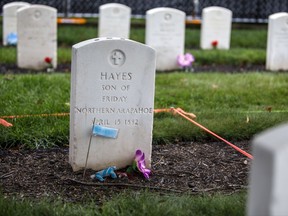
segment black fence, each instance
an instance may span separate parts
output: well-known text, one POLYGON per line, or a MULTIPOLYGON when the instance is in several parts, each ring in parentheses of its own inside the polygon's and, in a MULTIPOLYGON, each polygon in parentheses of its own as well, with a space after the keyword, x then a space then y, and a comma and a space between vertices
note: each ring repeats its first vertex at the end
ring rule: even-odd
MULTIPOLYGON (((233 14, 233 20, 240 22, 252 22, 256 23, 261 22, 266 22, 269 15, 279 12, 288 12, 288 0, 234 0, 236 1, 228 0, 116 0, 112 1, 106 0, 62 0, 64 1, 56 0, 22 0, 32 4, 42 4, 51 6, 57 8, 59 16, 70 17, 98 17, 98 7, 107 3, 119 3, 131 7, 133 16, 144 16, 147 10, 158 7, 169 7, 178 9, 184 11, 187 16, 201 18, 201 12, 203 8, 210 6, 220 6, 232 10, 233 14)), ((10 0, 0 0, 1 15, 2 13, 2 6, 7 3, 14 2, 10 0)))

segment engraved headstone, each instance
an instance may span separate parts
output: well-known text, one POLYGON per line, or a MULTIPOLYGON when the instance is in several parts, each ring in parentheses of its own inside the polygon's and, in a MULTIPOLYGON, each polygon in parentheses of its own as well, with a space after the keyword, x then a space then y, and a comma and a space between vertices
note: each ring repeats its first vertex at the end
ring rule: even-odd
POLYGON ((50 67, 56 68, 57 62, 57 10, 51 7, 42 5, 33 5, 29 7, 20 8, 17 13, 17 31, 18 36, 17 55, 17 59, 18 67, 22 68, 39 70, 44 69, 50 67), (48 61, 44 60, 46 59, 51 59, 48 61))
POLYGON ((99 8, 99 21, 98 36, 101 37, 112 37, 129 38, 130 30, 131 8, 125 5, 120 4, 116 3, 109 3, 107 4, 101 5, 99 8))
POLYGON ((178 69, 179 67, 177 63, 177 56, 184 54, 185 36, 185 13, 179 10, 171 8, 166 8, 157 8, 146 11, 146 30, 145 43, 155 49, 157 54, 156 67, 157 70, 162 71, 178 69))
POLYGON ((5 46, 9 44, 8 38, 12 35, 16 35, 17 37, 17 18, 16 13, 18 9, 25 6, 29 6, 31 4, 24 2, 11 2, 13 3, 8 3, 3 6, 3 45, 5 46))
POLYGON ((288 164, 288 124, 284 124, 279 126, 269 129, 256 136, 252 142, 252 144, 254 159, 252 163, 250 178, 250 186, 247 209, 247 215, 250 216, 258 215, 283 216, 288 215, 288 174, 287 170, 288 164))
POLYGON ((232 11, 228 9, 221 7, 215 6, 211 6, 213 7, 207 7, 203 9, 202 14, 201 32, 200 41, 200 47, 203 49, 211 49, 217 45, 217 49, 229 49, 230 47, 231 28, 232 18, 232 11))
MULTIPOLYGON (((90 143, 90 150, 87 163, 87 168, 98 170, 111 166, 115 166, 119 169, 131 164, 134 158, 135 151, 139 149, 145 152, 147 167, 151 167, 151 152, 153 119, 155 76, 155 50, 145 45, 128 39, 112 38, 104 38, 102 37, 81 42, 73 46, 72 53, 72 62, 70 112, 70 143, 69 160, 74 172, 85 167, 89 143, 90 143), (111 130, 107 133, 100 128, 99 135, 91 137, 91 132, 94 119, 96 124, 111 130)), ((97 131, 95 127, 92 131, 97 131)))
POLYGON ((275 71, 282 70, 288 70, 288 13, 284 12, 279 13, 273 14, 269 16, 268 27, 267 53, 266 58, 266 69, 269 70, 275 71))

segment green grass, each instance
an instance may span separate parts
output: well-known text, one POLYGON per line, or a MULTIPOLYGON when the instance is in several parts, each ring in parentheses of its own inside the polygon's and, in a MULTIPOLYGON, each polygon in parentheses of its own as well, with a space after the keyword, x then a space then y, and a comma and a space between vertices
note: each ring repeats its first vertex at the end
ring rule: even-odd
MULTIPOLYGON (((288 85, 288 74, 282 73, 247 73, 235 74, 213 73, 174 73, 156 75, 155 108, 180 107, 197 115, 197 121, 218 134, 231 141, 249 140, 257 133, 265 129, 288 120, 288 107, 287 103, 288 85), (265 111, 267 107, 272 107, 272 112, 265 111)), ((17 115, 70 112, 68 106, 70 91, 70 74, 59 74, 37 74, 0 76, 0 116, 11 115, 17 115)), ((53 146, 64 146, 68 145, 69 127, 69 116, 55 117, 35 117, 10 119, 14 126, 10 128, 0 127, 0 142, 2 147, 20 146, 30 148, 47 148, 53 146)), ((155 114, 153 137, 153 143, 172 143, 176 140, 189 141, 208 141, 216 139, 184 119, 167 113, 165 114, 155 114)))
MULTIPOLYGON (((266 51, 262 49, 248 49, 236 48, 228 51, 226 50, 201 50, 197 49, 197 50, 188 49, 185 51, 193 54, 196 60, 194 64, 195 69, 197 70, 197 66, 208 65, 214 66, 219 65, 228 65, 237 67, 246 66, 250 66, 254 64, 257 65, 265 65, 266 57, 266 51)), ((16 47, 10 47, 8 48, 3 48, 1 51, 1 61, 7 64, 16 64, 16 47)), ((71 64, 71 47, 59 47, 58 50, 58 64, 71 64)))
MULTIPOLYGON (((256 28, 244 29, 240 28, 238 25, 233 27, 231 34, 231 49, 226 51, 220 50, 200 50, 200 28, 196 25, 187 25, 185 36, 185 44, 186 52, 192 53, 196 58, 195 66, 206 65, 222 64, 236 66, 247 66, 255 64, 264 66, 266 59, 267 28, 265 25, 256 28)), ((97 37, 98 33, 97 24, 81 25, 58 25, 58 64, 64 64, 70 63, 71 59, 71 46, 85 40, 97 37)), ((12 47, 1 47, 0 58, 1 63, 12 64, 16 64, 16 49, 12 47)), ((130 37, 133 40, 143 43, 145 43, 145 30, 144 25, 140 25, 143 27, 132 27, 136 24, 132 25, 130 37)), ((2 29, 0 24, 0 39, 2 42, 2 29)), ((138 23, 135 20, 133 22, 138 23)))
MULTIPOLYGON (((157 74, 156 81, 155 108, 180 107, 197 115, 196 121, 230 141, 248 140, 252 138, 255 134, 279 123, 288 121, 288 106, 287 102, 288 84, 288 74, 280 73, 250 73, 237 74, 209 73, 176 73, 157 74), (266 107, 272 107, 272 112, 267 112, 266 107)), ((100 206, 89 200, 79 204, 71 204, 58 200, 32 200, 6 197, 0 191, 0 215, 150 215, 245 215, 246 192, 237 193, 230 196, 225 195, 178 195, 166 195, 140 191, 120 193, 100 206)), ((70 74, 56 74, 0 75, 0 116, 7 115, 18 115, 69 112, 70 78, 70 74)), ((227 51, 219 50, 199 50, 200 30, 199 26, 189 25, 186 29, 185 47, 187 52, 191 52, 196 58, 195 67, 203 65, 227 65, 234 66, 265 65, 267 30, 266 25, 255 28, 243 28, 233 24, 231 40, 231 49, 227 51)), ((33 117, 8 119, 14 126, 8 129, 0 125, 0 148, 6 148, 14 146, 33 149, 38 148, 49 148, 55 146, 68 146, 69 126, 69 117, 33 117)), ((192 124, 178 116, 166 113, 155 114, 153 136, 153 144, 162 143, 172 143, 176 141, 209 141, 215 139, 192 124)), ((70 64, 71 58, 71 45, 97 36, 97 25, 91 18, 90 25, 82 26, 59 25, 58 32, 58 63, 70 64)), ((16 47, 0 47, 0 63, 16 65, 16 47)), ((145 39, 145 29, 138 26, 131 29, 131 39, 144 43, 145 39)), ((143 20, 133 20, 137 25, 144 26, 143 20)), ((0 23, 0 39, 2 42, 2 27, 0 23)))
POLYGON ((151 215, 149 216, 173 215, 182 216, 180 215, 215 216, 245 215, 246 193, 243 192, 234 194, 229 196, 215 195, 196 195, 198 196, 186 195, 179 196, 173 195, 162 195, 155 193, 143 192, 127 192, 120 195, 116 195, 101 206, 97 206, 93 201, 83 204, 75 204, 63 203, 59 201, 54 201, 44 200, 39 202, 7 198, 0 195, 0 215, 28 216, 39 215, 101 215, 105 216, 116 215, 121 215, 125 216, 134 215, 151 215))

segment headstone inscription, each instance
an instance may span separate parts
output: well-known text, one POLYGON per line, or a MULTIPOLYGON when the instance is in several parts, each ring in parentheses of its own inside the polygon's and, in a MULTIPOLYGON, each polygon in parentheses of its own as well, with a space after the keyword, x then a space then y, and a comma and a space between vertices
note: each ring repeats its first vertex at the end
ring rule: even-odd
POLYGON ((3 6, 3 44, 4 46, 12 44, 15 45, 17 42, 17 38, 15 43, 10 43, 12 42, 8 39, 12 36, 13 38, 13 34, 16 38, 17 36, 17 17, 16 13, 18 9, 22 7, 28 6, 31 4, 24 2, 11 2, 13 3, 8 3, 3 6))
POLYGON ((57 10, 51 7, 42 5, 33 5, 29 7, 20 8, 17 13, 17 30, 18 34, 17 57, 17 61, 18 67, 22 68, 40 70, 51 67, 56 68, 57 64, 57 10))
POLYGON ((125 5, 120 4, 116 3, 109 3, 107 4, 101 5, 99 8, 99 21, 98 36, 101 37, 117 37, 129 39, 130 30, 131 8, 125 5))
POLYGON ((247 215, 250 216, 259 215, 282 216, 288 215, 288 174, 287 170, 288 162, 288 124, 283 124, 263 132, 255 137, 252 144, 254 159, 252 163, 250 178, 250 186, 247 209, 247 215))
MULTIPOLYGON (((154 103, 155 69, 155 50, 145 45, 128 39, 118 38, 96 38, 79 43, 73 46, 72 53, 72 63, 70 113, 70 141, 69 160, 74 172, 85 167, 89 143, 91 144, 90 151, 87 162, 87 167, 96 170, 100 170, 111 166, 115 166, 119 169, 132 164, 136 150, 139 149, 145 153, 147 167, 151 167, 151 151, 154 103), (93 127, 93 120, 95 124, 110 129, 108 136, 93 136, 91 139, 91 128, 95 132, 97 128, 93 127)), ((101 134, 101 128, 98 133, 101 134)))
POLYGON ((164 8, 157 8, 146 11, 146 30, 145 43, 155 49, 157 54, 156 67, 157 70, 162 71, 174 70, 179 68, 177 61, 177 56, 184 54, 185 36, 185 12, 175 9, 162 7, 164 8))
POLYGON ((284 70, 288 70, 288 13, 284 12, 280 12, 282 13, 276 13, 269 16, 268 27, 267 49, 266 62, 266 69, 269 70, 273 71, 284 70))
POLYGON ((202 14, 201 32, 200 41, 200 47, 203 49, 211 49, 217 46, 217 49, 229 49, 230 47, 231 28, 232 18, 232 11, 228 9, 221 7, 215 6, 211 6, 213 7, 207 7, 203 9, 202 14))

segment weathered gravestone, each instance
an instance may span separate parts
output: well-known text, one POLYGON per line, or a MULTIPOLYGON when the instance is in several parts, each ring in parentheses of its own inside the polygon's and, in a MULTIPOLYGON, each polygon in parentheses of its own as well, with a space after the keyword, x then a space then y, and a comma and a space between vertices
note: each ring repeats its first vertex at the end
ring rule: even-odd
POLYGON ((252 172, 250 176, 250 187, 247 212, 249 216, 259 215, 263 216, 267 215, 274 216, 284 216, 288 215, 288 174, 287 170, 288 166, 288 123, 268 130, 258 135, 252 142, 253 148, 254 160, 252 163, 252 172))
POLYGON ((39 70, 44 69, 50 67, 56 68, 57 64, 57 10, 51 7, 42 5, 33 5, 29 7, 20 8, 17 13, 17 31, 18 36, 17 55, 17 59, 18 67, 22 68, 39 70), (46 61, 47 58, 52 59, 51 63, 46 61))
POLYGON ((17 18, 16 13, 18 9, 22 7, 28 6, 31 4, 24 2, 11 2, 13 3, 8 3, 3 6, 3 45, 5 46, 10 44, 9 40, 8 42, 9 37, 13 36, 13 35, 17 36, 17 18))
POLYGON ((203 49, 212 49, 216 45, 218 50, 219 49, 229 49, 230 47, 231 28, 232 18, 232 11, 228 9, 220 7, 214 6, 210 7, 207 7, 203 9, 202 14, 201 33, 200 40, 200 47, 203 49))
POLYGON ((281 12, 283 13, 277 13, 269 16, 268 29, 267 51, 266 60, 266 69, 269 70, 275 71, 282 70, 288 70, 288 13, 281 12))
POLYGON ((129 38, 130 30, 130 28, 131 8, 125 5, 120 4, 116 3, 110 3, 102 5, 99 8, 99 21, 98 36, 101 37, 112 37, 129 38))
POLYGON ((139 43, 127 39, 113 38, 98 38, 85 41, 77 44, 73 46, 72 55, 72 68, 70 112, 70 144, 69 161, 75 171, 85 168, 89 142, 91 145, 87 164, 87 168, 98 170, 111 166, 115 166, 121 168, 132 164, 136 150, 139 149, 145 152, 147 167, 151 167, 151 151, 154 103, 155 69, 155 53, 154 49, 139 43), (111 129, 114 134, 115 130, 119 133, 113 138, 98 136, 91 136, 91 132, 94 119, 96 125, 111 129))
POLYGON ((157 70, 162 71, 178 69, 179 67, 177 63, 177 56, 184 53, 185 35, 185 13, 179 10, 171 8, 166 8, 157 8, 146 11, 146 32, 145 43, 155 49, 157 54, 156 67, 157 70))

